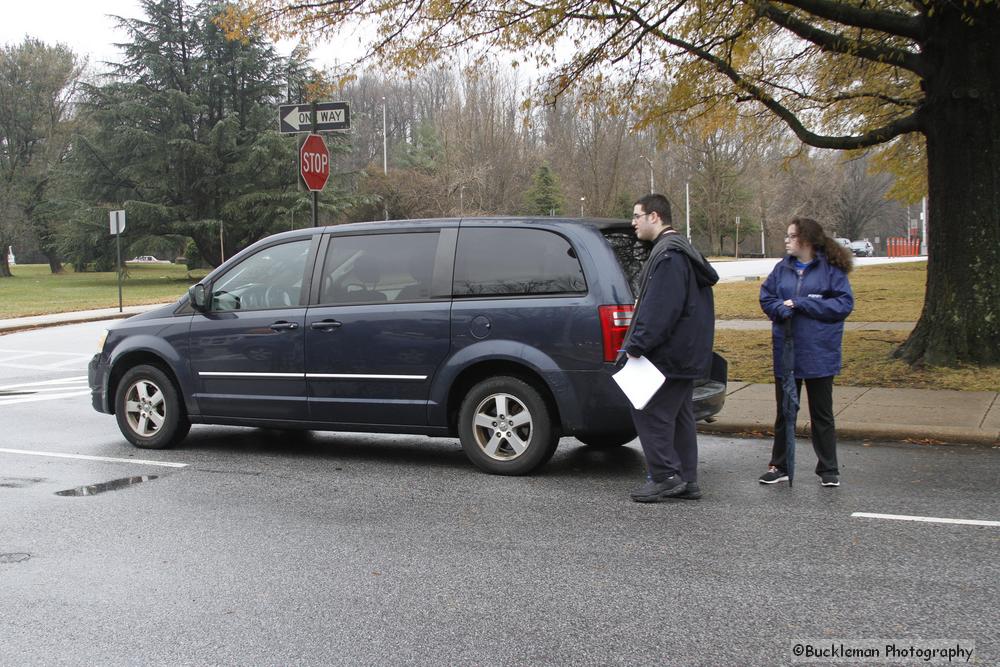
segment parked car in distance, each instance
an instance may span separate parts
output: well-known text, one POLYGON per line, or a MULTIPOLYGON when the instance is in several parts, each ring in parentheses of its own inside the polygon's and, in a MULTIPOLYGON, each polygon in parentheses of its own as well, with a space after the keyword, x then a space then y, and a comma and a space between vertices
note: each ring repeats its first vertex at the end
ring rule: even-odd
POLYGON ((874 249, 872 244, 867 240, 850 241, 849 248, 855 256, 862 257, 872 257, 874 254, 874 249))
POLYGON ((148 255, 141 255, 126 261, 129 263, 163 263, 167 264, 172 263, 168 260, 162 260, 158 259, 154 256, 148 255))
MULTIPOLYGON (((97 411, 115 415, 123 435, 138 448, 164 448, 183 440, 192 423, 458 437, 470 461, 488 473, 522 475, 547 462, 563 435, 597 448, 617 447, 635 438, 628 401, 610 377, 631 319, 638 275, 650 246, 636 240, 629 221, 543 218, 459 218, 362 223, 295 230, 268 237, 243 250, 208 275, 177 302, 111 325, 88 367, 93 406, 97 411)), ((707 419, 723 408, 728 370, 724 358, 714 354, 709 375, 695 384, 695 418, 707 419)))

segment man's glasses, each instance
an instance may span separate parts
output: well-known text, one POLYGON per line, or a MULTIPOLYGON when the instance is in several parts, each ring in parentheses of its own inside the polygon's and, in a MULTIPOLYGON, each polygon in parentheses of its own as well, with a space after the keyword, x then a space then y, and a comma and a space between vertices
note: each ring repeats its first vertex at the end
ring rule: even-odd
POLYGON ((651 214, 649 213, 633 213, 632 218, 633 220, 637 220, 645 216, 647 216, 651 214))
POLYGON ((790 240, 799 238, 799 234, 790 234, 785 237, 785 240, 790 240))

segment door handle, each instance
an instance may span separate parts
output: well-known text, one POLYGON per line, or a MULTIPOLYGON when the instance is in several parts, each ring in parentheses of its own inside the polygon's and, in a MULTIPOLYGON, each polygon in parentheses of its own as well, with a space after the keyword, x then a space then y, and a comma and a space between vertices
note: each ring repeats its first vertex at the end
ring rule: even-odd
POLYGON ((275 331, 293 330, 298 328, 298 323, 292 322, 288 322, 280 321, 274 323, 269 326, 269 328, 275 331))
POLYGON ((315 330, 328 331, 338 328, 342 326, 342 322, 335 320, 330 320, 330 319, 313 322, 309 327, 315 330))

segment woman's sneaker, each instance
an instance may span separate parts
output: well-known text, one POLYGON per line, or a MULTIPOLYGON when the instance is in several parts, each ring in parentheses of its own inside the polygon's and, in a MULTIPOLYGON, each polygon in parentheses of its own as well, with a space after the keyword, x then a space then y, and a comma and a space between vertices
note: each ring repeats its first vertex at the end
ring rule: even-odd
POLYGON ((758 479, 761 484, 773 484, 781 482, 787 482, 789 478, 786 472, 782 471, 774 466, 770 466, 767 472, 758 479))

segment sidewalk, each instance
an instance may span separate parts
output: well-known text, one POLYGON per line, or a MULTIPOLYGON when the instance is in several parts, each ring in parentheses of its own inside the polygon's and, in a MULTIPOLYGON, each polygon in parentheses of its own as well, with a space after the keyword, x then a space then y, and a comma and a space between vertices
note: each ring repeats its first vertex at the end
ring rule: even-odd
MULTIPOLYGON (((876 388, 834 385, 834 400, 837 431, 839 439, 905 441, 930 444, 962 444, 1000 447, 1000 395, 996 392, 970 392, 900 388, 876 388)), ((704 433, 749 435, 760 436, 772 430, 775 414, 774 384, 754 384, 730 382, 725 406, 711 423, 699 423, 699 431, 704 433)), ((157 305, 125 307, 123 313, 113 308, 0 320, 0 335, 34 328, 126 317, 151 309, 157 305)), ((881 323, 847 322, 845 327, 850 330, 910 330, 915 323, 881 323)), ((763 320, 718 320, 717 329, 770 329, 770 322, 763 320)), ((804 390, 796 431, 807 438, 809 433, 808 412, 804 390)))

